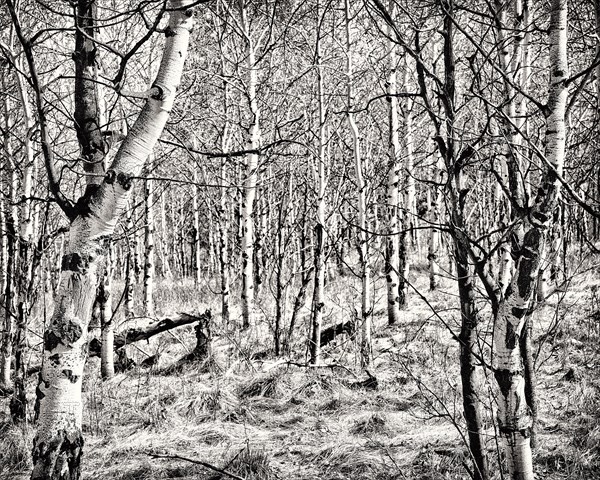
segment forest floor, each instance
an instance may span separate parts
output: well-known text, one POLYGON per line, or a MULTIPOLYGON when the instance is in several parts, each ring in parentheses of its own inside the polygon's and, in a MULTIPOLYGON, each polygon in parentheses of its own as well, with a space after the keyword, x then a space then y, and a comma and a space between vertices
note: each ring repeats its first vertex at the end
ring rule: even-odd
MULTIPOLYGON (((189 365, 175 375, 168 368, 195 346, 193 327, 186 327, 129 349, 131 356, 140 360, 148 354, 161 353, 158 365, 148 369, 137 368, 105 382, 100 379, 98 359, 90 360, 84 386, 85 478, 94 480, 209 479, 226 478, 202 466, 184 460, 159 458, 155 455, 175 455, 203 461, 247 479, 321 479, 325 480, 462 479, 470 478, 463 465, 471 465, 465 445, 458 363, 458 345, 450 331, 458 333, 458 304, 454 284, 450 279, 443 280, 438 291, 427 292, 427 272, 413 271, 416 289, 424 293, 424 298, 411 291, 410 306, 399 325, 389 327, 386 322, 384 279, 378 279, 374 315, 374 361, 368 373, 360 368, 355 339, 342 335, 324 349, 323 368, 306 367, 305 343, 301 342, 292 358, 252 359, 253 354, 269 347, 270 335, 259 341, 234 328, 215 327, 213 355, 205 366, 189 365), (371 374, 377 379, 377 386, 364 382, 371 374)), ((538 479, 600 479, 600 311, 595 269, 577 278, 567 294, 555 295, 535 313, 534 345, 537 355, 539 414, 534 466, 538 479)), ((0 479, 26 479, 33 429, 13 427, 7 420, 7 401, 3 399, 0 419, 0 479)), ((216 297, 207 286, 199 293, 192 285, 175 283, 157 290, 157 313, 219 311, 216 297)), ((327 325, 351 318, 360 298, 351 277, 341 276, 328 284, 327 325)), ((490 461, 499 479, 498 451, 492 418, 494 381, 490 373, 482 370, 481 389, 484 399, 490 461)), ((265 318, 272 318, 273 300, 258 304, 265 318)), ((490 341, 490 315, 483 309, 485 341, 490 341)), ((489 359, 489 348, 482 342, 482 350, 489 359)), ((300 334, 306 334, 307 325, 302 325, 300 334)), ((34 379, 30 385, 33 402, 34 379)))

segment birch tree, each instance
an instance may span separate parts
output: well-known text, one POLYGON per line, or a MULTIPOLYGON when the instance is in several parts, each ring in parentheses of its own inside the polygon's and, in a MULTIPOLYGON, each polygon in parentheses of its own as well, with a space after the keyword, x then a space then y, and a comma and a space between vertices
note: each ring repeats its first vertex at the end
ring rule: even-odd
POLYGON ((57 200, 71 221, 68 244, 63 255, 55 312, 44 334, 44 359, 38 392, 40 409, 38 429, 34 442, 32 480, 80 479, 83 442, 81 427, 82 423, 81 384, 86 354, 87 330, 102 264, 105 260, 106 239, 112 235, 117 222, 126 205, 133 177, 139 175, 146 160, 161 133, 168 118, 181 76, 193 20, 193 11, 188 8, 191 2, 184 0, 170 1, 170 21, 162 59, 156 79, 147 95, 145 106, 118 151, 107 173, 94 188, 89 188, 84 198, 76 206, 69 202, 61 192, 54 170, 53 150, 47 136, 46 105, 32 48, 25 36, 13 0, 7 0, 11 19, 26 56, 30 75, 35 89, 38 120, 41 128, 42 145, 52 190, 57 200))
POLYGON ((361 285, 361 312, 360 319, 362 336, 361 341, 361 361, 365 366, 370 363, 372 354, 371 333, 371 276, 369 260, 368 230, 367 217, 367 185, 363 174, 364 162, 361 154, 360 141, 360 133, 353 114, 354 103, 353 80, 352 47, 349 0, 345 0, 346 59, 347 93, 347 105, 348 111, 347 115, 352 141, 352 149, 358 194, 357 200, 358 206, 358 243, 361 285))
POLYGON ((549 86, 546 110, 545 159, 546 167, 530 213, 523 221, 524 234, 520 240, 520 248, 515 253, 515 270, 505 294, 501 297, 497 312, 494 333, 495 357, 494 355, 495 375, 499 388, 498 421, 505 445, 510 478, 516 480, 530 480, 534 478, 530 443, 532 426, 530 403, 526 395, 526 382, 522 352, 520 347, 525 331, 526 316, 535 298, 537 278, 549 230, 552 226, 554 211, 557 207, 560 196, 559 178, 563 174, 566 140, 565 116, 568 90, 566 82, 568 75, 567 44, 567 0, 552 0, 550 11, 549 38, 549 86))
MULTIPOLYGON (((321 350, 320 338, 323 319, 325 270, 326 200, 325 196, 327 183, 326 172, 326 111, 322 60, 321 30, 317 28, 315 51, 315 67, 317 86, 318 131, 317 144, 317 154, 313 168, 317 194, 316 221, 314 228, 314 285, 312 303, 312 317, 310 351, 310 362, 315 365, 320 362, 321 350)), ((316 10, 316 16, 320 24, 323 15, 319 1, 316 10)))
MULTIPOLYGON (((389 169, 387 183, 387 225, 385 269, 387 287, 388 321, 390 325, 397 323, 400 317, 399 298, 400 273, 399 252, 399 231, 400 227, 399 216, 400 153, 398 109, 397 84, 397 74, 398 64, 396 43, 392 39, 392 27, 388 25, 389 45, 389 75, 387 81, 387 85, 389 116, 389 169)), ((391 0, 389 6, 390 15, 394 18, 395 8, 395 2, 391 0)))

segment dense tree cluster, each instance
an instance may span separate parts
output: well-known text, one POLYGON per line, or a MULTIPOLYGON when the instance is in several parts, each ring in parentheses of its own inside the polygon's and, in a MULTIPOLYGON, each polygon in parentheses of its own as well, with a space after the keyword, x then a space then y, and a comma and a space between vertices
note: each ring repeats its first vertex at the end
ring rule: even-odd
POLYGON ((600 8, 597 2, 512 0, 326 1, 120 0, 8 1, 1 8, 0 53, 1 113, 0 282, 3 303, 0 382, 12 395, 9 408, 16 423, 34 415, 26 397, 27 371, 34 359, 44 358, 35 411, 38 425, 32 478, 76 479, 81 470, 81 378, 88 351, 88 327, 99 323, 103 378, 114 376, 115 323, 139 315, 155 317, 154 288, 162 282, 192 282, 199 288, 207 283, 219 298, 219 311, 197 329, 202 353, 211 337, 209 322, 262 337, 276 356, 305 353, 310 364, 323 363, 323 330, 331 326, 325 309, 329 279, 346 276, 355 311, 337 329, 357 335, 356 355, 362 368, 372 364, 372 324, 378 315, 402 329, 403 312, 419 290, 411 264, 427 264, 429 289, 436 290, 441 275, 456 280, 460 318, 448 328, 459 343, 463 405, 474 479, 491 479, 483 430, 481 377, 484 369, 495 377, 498 433, 503 440, 510 479, 533 479, 531 450, 537 410, 531 338, 533 311, 555 293, 566 288, 579 260, 595 250, 599 235, 598 107, 600 100, 600 8), (377 296, 386 296, 386 313, 375 310, 377 296), (43 345, 34 345, 31 335, 43 335, 43 345), (492 315, 493 332, 481 326, 492 315))

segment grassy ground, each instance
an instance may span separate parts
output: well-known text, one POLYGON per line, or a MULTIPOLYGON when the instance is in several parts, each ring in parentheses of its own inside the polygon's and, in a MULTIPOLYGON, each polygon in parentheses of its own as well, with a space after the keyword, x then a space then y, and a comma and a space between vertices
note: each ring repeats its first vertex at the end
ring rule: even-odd
MULTIPOLYGON (((399 326, 386 326, 383 280, 377 281, 373 365, 369 372, 377 378, 377 389, 356 385, 369 377, 359 368, 355 340, 341 336, 323 352, 329 367, 311 368, 290 364, 271 357, 253 361, 250 354, 269 347, 268 330, 249 338, 234 328, 227 329, 217 325, 213 356, 206 366, 190 365, 175 376, 167 368, 195 345, 191 326, 131 349, 130 354, 140 360, 148 354, 161 353, 159 364, 151 369, 137 369, 103 383, 99 378, 99 363, 92 358, 84 386, 85 478, 97 480, 170 479, 218 479, 219 474, 184 460, 156 458, 152 455, 177 455, 204 461, 249 479, 469 479, 463 464, 471 465, 465 445, 458 371, 458 345, 448 329, 458 330, 457 296, 452 281, 444 280, 438 292, 427 292, 425 300, 412 293, 410 306, 399 326)), ((535 347, 539 349, 538 368, 540 415, 534 461, 538 479, 600 479, 600 398, 599 353, 600 328, 594 271, 579 278, 569 294, 554 298, 536 313, 535 347)), ((5 415, 0 432, 0 479, 26 479, 32 433, 9 425, 5 415)), ((172 311, 218 311, 216 299, 207 286, 200 293, 189 284, 160 287, 156 299, 162 315, 172 311), (199 305, 197 297, 210 300, 199 305)), ((348 320, 359 298, 352 280, 342 276, 328 285, 327 322, 348 320)), ((482 375, 482 390, 485 394, 488 447, 496 478, 500 478, 492 415, 494 383, 490 375, 482 375)), ((259 305, 264 323, 273 316, 273 304, 266 296, 259 305)), ((413 272, 417 288, 426 292, 426 272, 413 272)), ((305 347, 299 343, 292 362, 305 364, 305 347)), ((489 334, 491 326, 488 322, 482 329, 489 334)))

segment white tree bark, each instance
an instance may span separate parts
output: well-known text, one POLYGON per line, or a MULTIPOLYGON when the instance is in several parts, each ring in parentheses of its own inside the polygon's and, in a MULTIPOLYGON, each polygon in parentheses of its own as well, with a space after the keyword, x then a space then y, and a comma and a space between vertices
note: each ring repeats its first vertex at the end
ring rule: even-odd
POLYGON ((200 223, 199 200, 200 193, 198 185, 198 174, 196 168, 194 168, 193 175, 193 181, 194 183, 192 197, 193 220, 194 226, 194 244, 193 248, 194 254, 194 263, 193 267, 194 273, 194 281, 196 286, 201 285, 201 271, 200 267, 201 263, 200 246, 200 223))
MULTIPOLYGON (((316 54, 317 96, 319 120, 318 131, 318 155, 313 169, 317 187, 317 204, 314 246, 314 286, 312 304, 312 320, 310 350, 310 363, 316 365, 320 363, 321 353, 321 344, 320 339, 323 319, 324 297, 325 268, 326 204, 325 196, 327 183, 326 174, 326 110, 324 94, 323 68, 321 64, 322 60, 320 32, 318 30, 316 41, 316 54)), ((320 19, 320 9, 317 7, 317 19, 320 19)))
MULTIPOLYGON (((405 129, 404 133, 405 158, 404 175, 404 202, 402 228, 403 232, 400 237, 400 269, 399 300, 400 308, 408 308, 410 261, 414 247, 417 243, 417 229, 415 229, 416 209, 416 202, 415 198, 416 194, 415 179, 413 175, 414 165, 414 141, 413 114, 412 112, 414 103, 412 97, 407 97, 403 104, 405 129)), ((409 68, 408 55, 406 55, 403 79, 403 83, 405 91, 410 91, 410 72, 409 68)))
MULTIPOLYGON (((255 321, 254 302, 255 298, 253 269, 254 265, 254 205, 256 194, 258 171, 258 153, 251 153, 246 156, 242 209, 242 290, 241 294, 242 306, 243 328, 253 327, 255 321)), ((247 90, 251 118, 250 125, 249 149, 254 151, 258 149, 261 141, 260 122, 260 110, 256 94, 258 78, 258 73, 255 56, 256 46, 253 41, 249 23, 246 3, 240 0, 241 20, 246 46, 247 90)))
MULTIPOLYGON (((154 316, 154 309, 153 296, 155 276, 155 250, 154 233, 155 229, 154 216, 154 185, 152 179, 146 178, 144 182, 144 253, 143 299, 142 300, 143 311, 145 316, 154 316)), ((148 168, 149 176, 153 176, 153 155, 150 155, 148 162, 148 168)))
POLYGON ((133 177, 139 175, 167 121, 181 77, 192 25, 192 10, 185 10, 192 0, 171 0, 169 27, 160 68, 144 108, 121 146, 103 181, 90 197, 85 215, 77 215, 71 223, 68 246, 63 257, 55 312, 44 334, 44 359, 38 394, 40 408, 38 428, 33 451, 33 480, 79 479, 81 470, 80 462, 83 444, 81 428, 82 418, 81 385, 87 345, 87 330, 98 282, 98 273, 105 256, 105 239, 113 234, 117 222, 127 203, 133 177))
MULTIPOLYGON (((396 43, 390 40, 389 45, 389 72, 387 89, 388 93, 389 115, 389 166, 386 197, 387 205, 387 225, 385 269, 387 291, 388 313, 388 321, 390 325, 397 323, 400 317, 399 298, 399 273, 400 269, 399 258, 399 233, 400 228, 399 215, 400 152, 399 133, 397 86, 397 72, 398 64, 396 43)), ((392 0, 390 4, 390 12, 394 12, 396 3, 392 0)), ((392 27, 388 27, 388 35, 392 37, 392 27)))
POLYGON ((564 80, 568 77, 567 46, 567 0, 551 0, 549 33, 550 59, 549 91, 546 122, 546 160, 550 166, 543 176, 529 219, 529 225, 523 239, 522 253, 517 257, 515 272, 510 285, 500 303, 494 333, 494 358, 495 374, 500 390, 498 398, 498 421, 501 433, 504 438, 510 478, 514 480, 534 480, 530 443, 532 420, 525 393, 524 369, 519 340, 522 335, 527 315, 535 296, 537 278, 544 253, 548 230, 552 225, 554 211, 558 204, 560 187, 556 173, 562 175, 564 163, 566 139, 565 113, 568 90, 564 80))
POLYGON ((358 243, 361 278, 361 360, 364 367, 370 364, 372 355, 371 330, 371 315, 372 311, 371 300, 369 252, 368 238, 367 205, 366 201, 367 187, 363 172, 364 166, 360 146, 360 133, 353 114, 354 103, 353 82, 352 47, 349 0, 345 0, 345 11, 347 75, 347 105, 348 111, 347 115, 352 138, 352 149, 358 194, 358 243))

